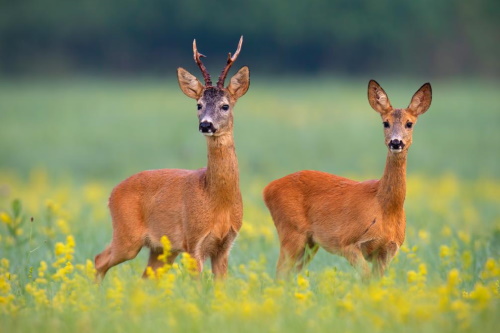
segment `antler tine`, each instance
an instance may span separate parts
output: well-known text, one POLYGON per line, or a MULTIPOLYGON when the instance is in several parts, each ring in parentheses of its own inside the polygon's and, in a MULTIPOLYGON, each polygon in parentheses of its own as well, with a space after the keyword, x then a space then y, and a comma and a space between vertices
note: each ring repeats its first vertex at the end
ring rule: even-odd
POLYGON ((217 85, 220 89, 224 87, 224 82, 228 72, 232 65, 239 55, 242 46, 243 40, 243 36, 241 36, 238 45, 237 49, 233 56, 232 57, 230 52, 228 55, 227 63, 220 76, 217 85))
POLYGON ((202 57, 206 57, 206 56, 198 52, 196 44, 196 39, 194 39, 193 42, 193 47, 194 59, 201 71, 205 81, 205 86, 207 87, 211 87, 212 85, 210 75, 202 62, 200 58, 202 57))

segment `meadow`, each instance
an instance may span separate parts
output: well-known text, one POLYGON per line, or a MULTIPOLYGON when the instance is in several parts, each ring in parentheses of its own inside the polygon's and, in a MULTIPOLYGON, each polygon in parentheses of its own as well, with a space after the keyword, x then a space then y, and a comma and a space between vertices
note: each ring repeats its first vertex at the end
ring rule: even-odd
MULTIPOLYGON (((145 250, 133 260, 111 269, 101 286, 93 283, 93 257, 103 249, 111 238, 111 225, 107 209, 107 197, 115 184, 137 171, 160 168, 198 168, 206 165, 206 141, 197 129, 196 104, 183 95, 173 77, 166 78, 108 79, 84 78, 53 80, 0 80, 0 332, 53 331, 135 332, 162 329, 173 332, 267 331, 278 332, 331 331, 414 332, 494 332, 500 323, 500 136, 500 82, 465 79, 433 80, 433 104, 416 125, 409 154, 406 207, 407 223, 406 241, 383 278, 365 284, 343 258, 321 251, 302 273, 286 282, 273 279, 279 246, 274 226, 261 198, 262 188, 271 180, 301 169, 321 170, 360 180, 377 178, 382 174, 386 155, 380 118, 367 103, 366 91, 368 79, 293 77, 281 79, 253 79, 249 91, 235 107, 235 136, 244 205, 244 224, 230 256, 229 276, 223 284, 212 281, 209 262, 199 278, 188 255, 179 257, 174 265, 150 274, 148 279, 140 279, 148 258, 145 250)), ((406 107, 413 93, 425 82, 418 79, 376 78, 396 107, 406 107)))

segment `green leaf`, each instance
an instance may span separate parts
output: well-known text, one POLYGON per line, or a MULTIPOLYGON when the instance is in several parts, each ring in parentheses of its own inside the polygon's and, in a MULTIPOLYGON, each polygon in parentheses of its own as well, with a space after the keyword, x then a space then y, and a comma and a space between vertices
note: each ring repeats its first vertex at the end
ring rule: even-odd
POLYGON ((14 218, 15 218, 19 217, 21 213, 22 207, 21 201, 18 199, 14 199, 12 203, 12 208, 14 216, 14 218))

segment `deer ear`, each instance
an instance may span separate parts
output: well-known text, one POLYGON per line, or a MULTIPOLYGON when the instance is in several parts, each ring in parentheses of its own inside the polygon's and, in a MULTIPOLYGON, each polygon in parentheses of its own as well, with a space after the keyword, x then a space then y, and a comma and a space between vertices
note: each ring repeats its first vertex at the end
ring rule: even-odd
POLYGON ((198 100, 201 96, 204 87, 203 86, 196 77, 191 74, 186 70, 182 68, 178 68, 177 70, 178 82, 181 89, 185 95, 191 98, 198 100))
POLYGON ((370 80, 368 87, 368 99, 370 104, 373 109, 381 114, 384 114, 392 110, 392 107, 390 103, 389 99, 387 95, 380 85, 374 80, 370 80))
POLYGON ((413 96, 407 110, 415 116, 419 116, 427 111, 431 104, 432 98, 432 89, 430 83, 425 83, 413 96))
POLYGON ((249 87, 250 83, 250 74, 248 66, 244 66, 232 77, 228 86, 227 89, 235 99, 237 99, 244 95, 247 91, 249 87))

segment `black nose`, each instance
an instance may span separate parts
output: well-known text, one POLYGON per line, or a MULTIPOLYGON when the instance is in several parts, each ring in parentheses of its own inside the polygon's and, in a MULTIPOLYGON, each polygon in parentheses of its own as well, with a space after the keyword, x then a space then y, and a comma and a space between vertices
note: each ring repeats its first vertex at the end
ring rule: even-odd
POLYGON ((394 139, 389 142, 389 148, 391 149, 395 149, 395 150, 399 149, 403 149, 405 145, 404 144, 402 140, 394 139))
POLYGON ((215 133, 216 131, 215 126, 214 128, 213 123, 206 121, 204 121, 199 124, 199 131, 203 133, 215 133))

